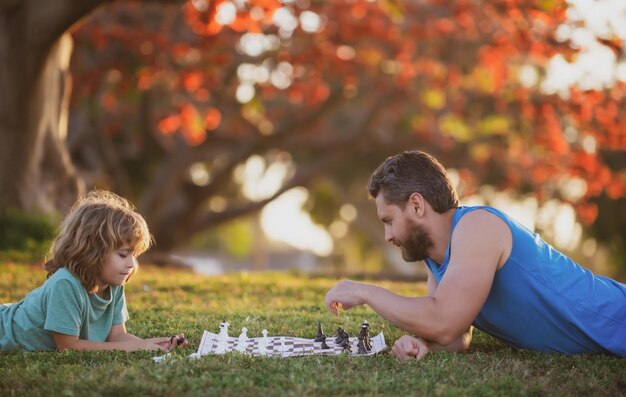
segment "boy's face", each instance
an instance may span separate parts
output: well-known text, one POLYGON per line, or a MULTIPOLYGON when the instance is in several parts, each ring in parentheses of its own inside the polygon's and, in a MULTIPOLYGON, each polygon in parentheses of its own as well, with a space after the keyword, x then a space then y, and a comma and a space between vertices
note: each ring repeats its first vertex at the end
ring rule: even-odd
POLYGON ((137 263, 132 250, 129 246, 124 246, 110 253, 105 257, 98 283, 102 285, 114 285, 118 286, 124 284, 132 273, 137 264, 137 263))

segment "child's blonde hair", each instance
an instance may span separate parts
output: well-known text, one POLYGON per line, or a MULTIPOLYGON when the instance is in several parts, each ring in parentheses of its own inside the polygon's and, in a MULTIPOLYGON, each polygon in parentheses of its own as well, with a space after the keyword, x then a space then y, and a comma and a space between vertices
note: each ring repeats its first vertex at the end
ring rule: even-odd
POLYGON ((115 250, 127 245, 132 249, 133 255, 137 256, 147 250, 151 243, 151 237, 145 219, 135 211, 134 206, 127 200, 113 193, 106 191, 92 191, 81 198, 77 201, 61 224, 59 233, 53 242, 47 256, 48 260, 44 266, 47 271, 49 277, 60 268, 65 267, 79 279, 88 292, 95 292, 97 279, 99 275, 106 256, 115 250))

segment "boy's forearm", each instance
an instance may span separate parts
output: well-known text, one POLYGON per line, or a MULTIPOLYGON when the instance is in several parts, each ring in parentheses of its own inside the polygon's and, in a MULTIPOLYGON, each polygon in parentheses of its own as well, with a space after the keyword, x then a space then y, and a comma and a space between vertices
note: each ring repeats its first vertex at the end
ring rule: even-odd
POLYGON ((107 342, 118 342, 135 341, 142 340, 142 339, 132 334, 126 333, 123 333, 119 334, 110 336, 107 340, 107 342))
POLYGON ((59 346, 57 344, 57 350, 62 351, 66 350, 87 351, 104 350, 108 351, 119 350, 130 352, 140 350, 141 346, 137 343, 138 337, 136 340, 114 341, 104 341, 100 342, 98 341, 78 340, 59 346))

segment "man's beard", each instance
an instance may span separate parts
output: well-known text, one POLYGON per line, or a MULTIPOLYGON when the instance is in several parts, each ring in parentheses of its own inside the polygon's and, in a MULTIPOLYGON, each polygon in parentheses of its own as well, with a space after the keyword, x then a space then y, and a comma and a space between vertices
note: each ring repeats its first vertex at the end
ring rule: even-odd
POLYGON ((408 262, 422 261, 428 257, 427 250, 433 246, 433 242, 425 228, 418 224, 409 221, 407 228, 407 237, 401 244, 401 248, 403 259, 408 262))

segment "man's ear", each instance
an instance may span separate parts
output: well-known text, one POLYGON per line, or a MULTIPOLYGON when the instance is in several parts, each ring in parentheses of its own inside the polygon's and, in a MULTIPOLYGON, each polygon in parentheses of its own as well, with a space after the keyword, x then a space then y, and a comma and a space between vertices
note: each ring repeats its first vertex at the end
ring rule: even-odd
POLYGON ((420 217, 424 215, 425 209, 425 201, 423 197, 420 193, 415 192, 411 194, 407 203, 407 206, 409 206, 409 210, 415 214, 420 217))

